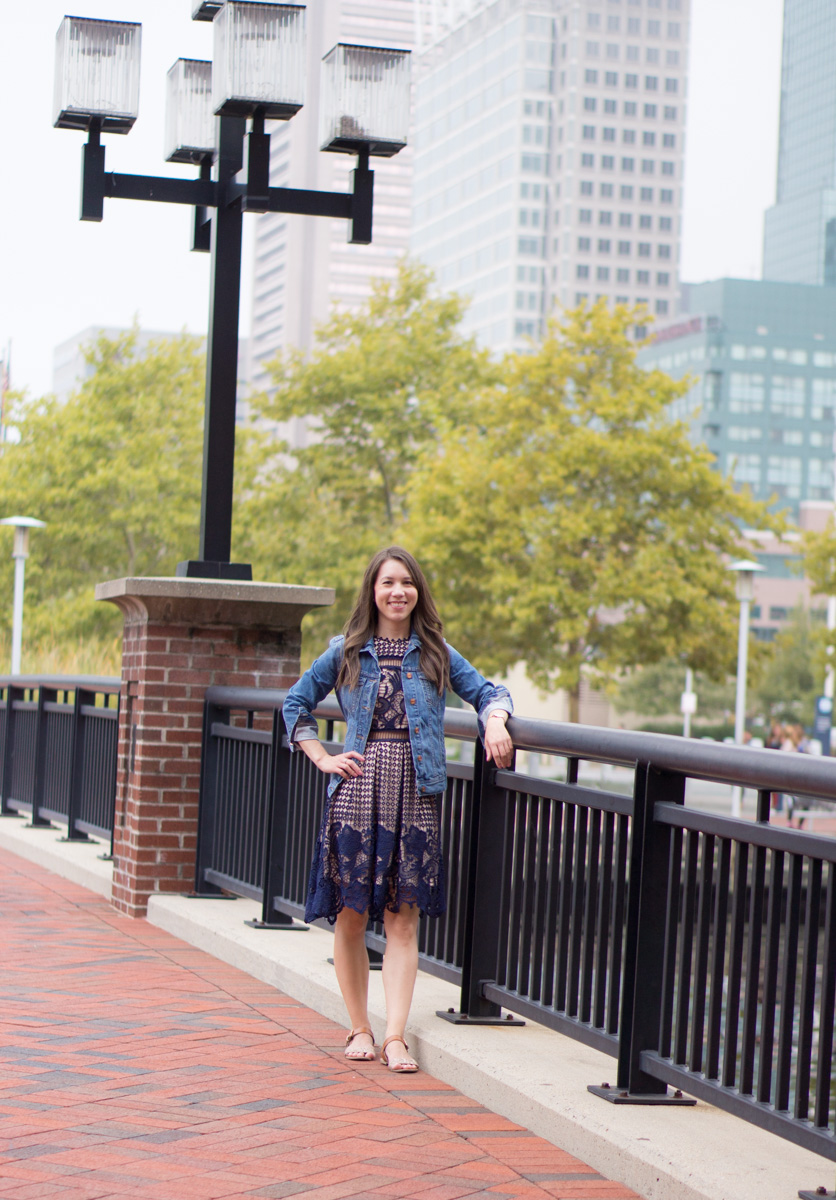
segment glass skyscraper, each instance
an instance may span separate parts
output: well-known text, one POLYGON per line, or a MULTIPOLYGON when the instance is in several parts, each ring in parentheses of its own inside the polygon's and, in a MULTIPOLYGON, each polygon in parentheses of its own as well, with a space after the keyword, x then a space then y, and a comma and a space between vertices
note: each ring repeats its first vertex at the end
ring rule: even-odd
POLYGON ((441 285, 471 299, 464 328, 494 350, 525 347, 529 338, 538 336, 553 308, 603 298, 612 303, 643 303, 658 318, 674 314, 677 304, 690 0, 485 0, 422 56, 415 103, 413 253, 433 268, 441 285))
POLYGON ((836 60, 836 8, 831 0, 785 0, 783 38, 780 125, 776 204, 766 213, 763 278, 797 283, 836 285, 836 73, 833 65, 836 60))

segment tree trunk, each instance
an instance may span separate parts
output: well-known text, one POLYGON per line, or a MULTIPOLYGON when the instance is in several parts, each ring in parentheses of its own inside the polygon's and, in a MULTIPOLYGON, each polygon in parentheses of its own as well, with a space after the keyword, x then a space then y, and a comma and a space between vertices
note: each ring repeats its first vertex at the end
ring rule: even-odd
POLYGON ((580 723, 580 680, 577 685, 568 691, 569 711, 569 721, 572 723, 580 723))

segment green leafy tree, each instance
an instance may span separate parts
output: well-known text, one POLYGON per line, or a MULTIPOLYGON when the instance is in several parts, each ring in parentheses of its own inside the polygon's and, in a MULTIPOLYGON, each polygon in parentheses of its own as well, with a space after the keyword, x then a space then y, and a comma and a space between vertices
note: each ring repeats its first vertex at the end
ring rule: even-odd
MULTIPOLYGON (((172 575, 178 561, 196 554, 200 505, 204 360, 197 340, 188 336, 158 342, 139 354, 134 333, 111 339, 101 337, 88 351, 93 373, 64 404, 51 396, 36 401, 16 396, 9 421, 19 430, 20 443, 7 443, 0 458, 0 508, 6 514, 32 515, 48 522, 45 529, 33 535, 26 580, 26 639, 113 636, 121 626, 117 611, 94 600, 94 585, 101 580, 129 575, 172 575)), ((7 555, 0 555, 0 586, 11 597, 12 564, 7 555)), ((10 604, 2 610, 2 622, 10 621, 10 604)))
POLYGON ((377 283, 367 304, 355 311, 337 313, 318 330, 315 348, 309 355, 290 350, 272 366, 275 391, 252 402, 260 421, 281 424, 307 418, 309 432, 308 445, 293 448, 270 431, 251 434, 240 457, 242 499, 236 511, 236 546, 239 554, 255 564, 257 577, 336 587, 336 606, 308 619, 308 637, 315 642, 342 626, 369 557, 403 525, 406 482, 423 456, 435 457, 441 422, 459 423, 466 418, 471 392, 496 374, 487 356, 458 331, 464 304, 456 297, 438 297, 431 292, 431 275, 419 266, 402 263, 395 281, 377 283))
MULTIPOLYGON (((668 659, 640 668, 619 680, 615 701, 617 709, 624 713, 631 712, 643 717, 659 717, 679 714, 681 698, 685 682, 685 666, 681 660, 668 659)), ((724 718, 734 711, 735 699, 735 683, 734 678, 712 679, 702 671, 694 674, 694 689, 698 696, 697 720, 715 720, 724 718)))
POLYGON ((822 627, 820 616, 800 606, 793 610, 787 624, 759 657, 749 703, 750 711, 759 711, 767 719, 811 724, 814 718, 816 697, 820 694, 823 682, 822 627))
POLYGON ((773 524, 766 512, 714 470, 709 452, 691 445, 684 425, 669 420, 666 407, 690 385, 638 367, 629 333, 639 313, 620 307, 610 312, 603 302, 566 313, 562 323, 552 321, 542 344, 504 361, 502 384, 483 388, 472 404, 472 424, 445 426, 440 451, 426 455, 409 484, 409 538, 430 570, 453 642, 483 667, 500 672, 522 661, 532 681, 543 689, 566 688, 576 720, 582 675, 606 686, 622 671, 684 653, 689 665, 722 677, 733 665, 737 605, 723 555, 738 554, 740 523, 773 524))

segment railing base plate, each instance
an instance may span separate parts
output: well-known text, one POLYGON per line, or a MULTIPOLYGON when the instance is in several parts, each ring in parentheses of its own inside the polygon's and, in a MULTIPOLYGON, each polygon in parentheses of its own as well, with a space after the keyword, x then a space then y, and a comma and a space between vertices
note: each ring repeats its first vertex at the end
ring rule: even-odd
POLYGON ((607 1084, 600 1085, 588 1085, 587 1090, 599 1097, 617 1105, 653 1105, 676 1106, 696 1106, 696 1100, 685 1096, 677 1090, 674 1094, 632 1093, 617 1087, 611 1087, 607 1084))
POLYGON ((249 919, 244 921, 244 924, 254 929, 265 930, 276 930, 289 932, 298 931, 307 932, 311 928, 306 925, 298 923, 275 923, 267 922, 257 919, 249 919))
POLYGON ((477 1017, 453 1010, 437 1010, 435 1015, 455 1025, 488 1026, 524 1026, 527 1022, 510 1014, 482 1017, 477 1017))
POLYGON ((836 1191, 829 1191, 823 1186, 813 1190, 800 1190, 797 1195, 803 1200, 836 1200, 836 1191))
POLYGON ((77 834, 72 836, 62 836, 55 840, 60 843, 83 843, 93 841, 87 834, 77 834))
POLYGON ((202 893, 193 891, 185 894, 186 898, 203 899, 231 901, 237 900, 239 896, 223 893, 202 893))

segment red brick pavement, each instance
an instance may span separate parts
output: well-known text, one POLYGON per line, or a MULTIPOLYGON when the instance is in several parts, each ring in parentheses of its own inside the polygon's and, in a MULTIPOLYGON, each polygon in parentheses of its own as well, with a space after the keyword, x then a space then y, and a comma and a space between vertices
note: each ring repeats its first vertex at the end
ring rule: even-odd
POLYGON ((93 893, 5 852, 0 854, 0 1200, 130 1198, 140 1200, 201 1200, 303 1196, 313 1200, 408 1198, 456 1200, 551 1197, 561 1200, 630 1200, 636 1193, 604 1178, 577 1159, 427 1075, 395 1076, 376 1063, 349 1066, 342 1054, 344 1030, 279 992, 140 920, 122 915, 93 893))

